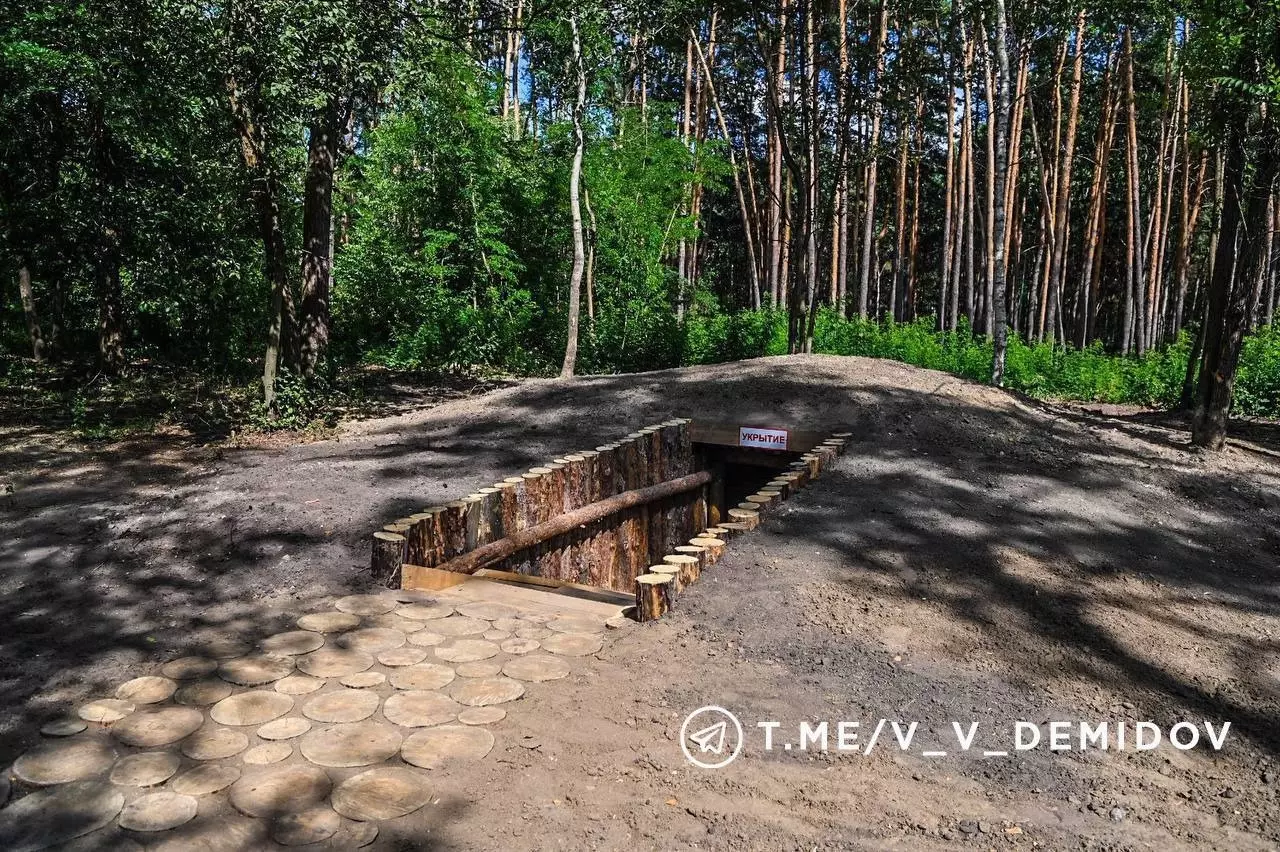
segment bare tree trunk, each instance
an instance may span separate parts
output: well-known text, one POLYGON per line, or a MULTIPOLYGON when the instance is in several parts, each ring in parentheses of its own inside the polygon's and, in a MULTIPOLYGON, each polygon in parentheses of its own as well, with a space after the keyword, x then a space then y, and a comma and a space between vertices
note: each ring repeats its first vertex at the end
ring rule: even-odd
POLYGON ((583 122, 586 99, 587 82, 577 16, 575 12, 570 19, 572 34, 572 49, 577 78, 577 91, 573 114, 575 150, 570 177, 570 205, 574 250, 574 256, 569 289, 568 332, 565 356, 560 374, 561 379, 573 376, 577 359, 581 287, 585 263, 585 254, 580 196, 582 167, 585 145, 583 122))
POLYGON ((949 286, 951 281, 953 256, 952 244, 953 195, 955 164, 955 150, 954 133, 956 114, 955 88, 953 71, 954 59, 941 40, 942 29, 939 25, 939 53, 947 57, 945 81, 947 96, 946 145, 946 172, 944 186, 944 216, 942 240, 942 252, 943 260, 939 286, 938 319, 938 331, 948 329, 949 286))
POLYGON ((967 303, 966 314, 972 327, 976 325, 975 306, 975 253, 974 246, 976 182, 974 164, 974 122, 973 118, 974 100, 971 82, 973 73, 974 42, 968 38, 965 23, 961 21, 961 36, 966 44, 963 67, 965 111, 964 118, 964 132, 965 142, 962 146, 962 166, 965 171, 963 202, 965 206, 965 215, 963 233, 965 259, 964 268, 967 303))
POLYGON ((986 149, 986 175, 985 198, 986 204, 984 258, 985 265, 983 322, 985 335, 990 339, 994 331, 994 319, 991 306, 994 292, 994 265, 996 256, 994 239, 995 203, 995 134, 992 122, 997 113, 994 90, 994 74, 985 23, 981 29, 983 49, 984 83, 988 114, 988 127, 986 149))
POLYGON ((840 131, 837 170, 837 200, 835 212, 834 250, 835 262, 833 275, 834 281, 833 303, 842 318, 846 315, 847 307, 849 232, 849 166, 850 128, 852 108, 850 95, 851 77, 850 72, 847 4, 846 0, 839 0, 838 7, 839 45, 839 80, 837 84, 840 131))
POLYGON ((882 79, 885 63, 886 32, 888 21, 888 10, 886 0, 879 0, 879 24, 876 39, 875 70, 871 98, 872 128, 868 148, 869 163, 867 167, 867 177, 864 210, 865 215, 863 233, 862 258, 860 266, 860 278, 858 312, 860 317, 867 317, 872 259, 872 246, 875 230, 876 192, 881 112, 882 79))
POLYGON ((1114 136, 1116 106, 1114 100, 1112 81, 1112 53, 1108 54, 1102 83, 1103 101, 1095 142, 1094 166, 1088 204, 1088 214, 1085 230, 1084 256, 1081 265, 1081 277, 1076 314, 1078 347, 1085 348, 1093 330, 1092 316, 1096 313, 1100 286, 1099 276, 1095 270, 1095 259, 1100 261, 1104 247, 1109 155, 1114 136))
POLYGON ((1280 166, 1275 140, 1277 129, 1273 111, 1267 113, 1257 134, 1260 141, 1253 162, 1249 164, 1249 131, 1247 114, 1230 127, 1224 153, 1226 160, 1221 233, 1212 284, 1208 296, 1204 343, 1192 437, 1193 444, 1213 451, 1223 448, 1237 367, 1262 259, 1265 227, 1257 227, 1257 223, 1264 222, 1280 166))
POLYGON ((299 368, 303 377, 312 377, 329 341, 332 274, 331 253, 332 244, 333 194, 339 137, 343 123, 338 102, 331 100, 318 120, 309 128, 308 163, 304 184, 303 245, 301 264, 302 285, 299 318, 299 368))
MULTIPOLYGON (((1135 307, 1132 323, 1132 332, 1128 332, 1139 357, 1145 354, 1146 302, 1146 280, 1143 247, 1145 241, 1142 232, 1139 149, 1136 99, 1134 91, 1134 63, 1131 28, 1126 27, 1123 38, 1126 58, 1125 67, 1125 83, 1127 114, 1127 140, 1129 167, 1128 172, 1130 218, 1132 219, 1132 244, 1128 251, 1133 269, 1131 289, 1135 307)), ((1125 346, 1126 355, 1130 349, 1125 346)))
POLYGON ((1003 386, 1007 346, 1006 293, 1006 278, 1004 256, 1004 241, 1006 224, 1005 199, 1008 151, 1007 146, 1010 117, 1010 72, 1007 48, 1008 30, 1005 0, 996 0, 997 30, 996 34, 997 82, 999 109, 996 118, 996 168, 994 181, 999 193, 995 206, 995 245, 997 251, 993 300, 994 330, 992 380, 997 387, 1003 386))
POLYGON ((1074 57, 1069 100, 1065 147, 1057 177, 1057 198, 1055 205, 1057 212, 1051 259, 1050 277, 1052 294, 1050 301, 1047 329, 1050 345, 1054 343, 1060 305, 1065 277, 1065 266, 1068 247, 1070 210, 1070 188, 1073 170, 1083 66, 1083 44, 1086 16, 1085 10, 1081 10, 1078 15, 1074 49, 1074 57))
POLYGON ((33 357, 36 362, 43 362, 46 356, 45 345, 37 313, 33 289, 28 265, 24 261, 18 268, 18 281, 20 297, 29 339, 32 347, 33 357))
MULTIPOLYGON (((725 121, 723 109, 717 96, 711 71, 695 33, 691 30, 691 41, 696 51, 699 64, 706 80, 707 90, 714 105, 720 130, 728 149, 732 173, 740 211, 747 251, 750 287, 754 302, 758 305, 760 294, 760 284, 757 276, 758 268, 754 238, 755 227, 750 215, 740 175, 735 149, 725 121)), ((747 152, 748 159, 751 152, 747 152)))

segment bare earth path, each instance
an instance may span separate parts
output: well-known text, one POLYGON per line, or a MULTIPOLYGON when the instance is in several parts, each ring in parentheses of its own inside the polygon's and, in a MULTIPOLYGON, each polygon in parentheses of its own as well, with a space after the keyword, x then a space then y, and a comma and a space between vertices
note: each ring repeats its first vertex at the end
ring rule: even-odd
POLYGON ((38 740, 39 723, 227 630, 254 641, 289 627, 295 617, 359 586, 366 534, 384 520, 468 492, 556 455, 677 415, 850 430, 856 437, 837 468, 731 547, 667 621, 621 632, 559 687, 518 701, 487 760, 456 772, 438 771, 438 801, 383 829, 383 848, 914 848, 991 847, 1268 849, 1280 842, 1280 655, 1280 524, 1280 466, 1265 434, 1209 460, 1180 448, 1185 436, 1143 418, 1098 416, 1033 404, 941 374, 864 359, 803 356, 638 375, 537 382, 391 419, 353 425, 337 440, 279 449, 94 454, 13 443, 0 451, 0 708, 0 767, 38 740), (1157 721, 1232 722, 1224 751, 1049 752, 1047 748, 993 759, 955 753, 952 721, 981 724, 975 751, 998 748, 1015 720, 1157 721), (859 720, 865 731, 881 718, 918 722, 917 745, 858 754, 765 751, 753 721, 859 720), (696 770, 685 762, 676 740, 685 713, 710 702, 733 709, 748 727, 746 753, 723 771, 696 770), (948 757, 924 757, 920 749, 948 748, 948 757))

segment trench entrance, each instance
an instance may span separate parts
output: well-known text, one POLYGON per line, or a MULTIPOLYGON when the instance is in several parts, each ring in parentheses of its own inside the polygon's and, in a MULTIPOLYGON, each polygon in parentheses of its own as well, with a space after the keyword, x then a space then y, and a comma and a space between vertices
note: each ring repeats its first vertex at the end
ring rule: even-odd
POLYGON ((827 455, 833 461, 845 439, 822 433, 677 420, 646 427, 617 441, 564 456, 481 489, 462 500, 396 520, 374 534, 372 568, 375 579, 387 585, 408 588, 442 588, 468 576, 525 583, 608 600, 637 595, 637 579, 670 564, 704 563, 718 557, 728 536, 753 529, 761 513, 815 475, 827 455))

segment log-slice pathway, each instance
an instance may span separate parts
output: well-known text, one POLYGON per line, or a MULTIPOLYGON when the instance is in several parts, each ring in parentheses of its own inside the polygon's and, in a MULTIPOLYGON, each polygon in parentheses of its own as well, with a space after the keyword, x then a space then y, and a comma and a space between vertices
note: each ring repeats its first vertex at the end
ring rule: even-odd
POLYGON ((229 635, 118 686, 114 693, 86 702, 44 726, 42 742, 24 754, 0 778, 0 793, 15 799, 0 811, 0 849, 17 852, 57 847, 167 850, 276 848, 355 849, 375 842, 380 824, 408 816, 448 790, 448 768, 486 759, 504 736, 504 719, 519 712, 519 702, 569 675, 583 656, 600 651, 612 628, 623 625, 620 606, 475 578, 441 591, 390 591, 339 598, 325 611, 299 614, 294 630, 263 638, 254 648, 229 635))

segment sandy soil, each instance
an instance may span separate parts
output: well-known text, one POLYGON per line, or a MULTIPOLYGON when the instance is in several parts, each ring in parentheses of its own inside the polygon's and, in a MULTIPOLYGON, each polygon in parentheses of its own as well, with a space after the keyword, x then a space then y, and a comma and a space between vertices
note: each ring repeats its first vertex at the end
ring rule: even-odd
POLYGON ((0 766, 29 744, 41 719, 174 655, 215 630, 265 636, 322 597, 360 586, 367 534, 385 519, 473 490, 540 461, 675 415, 854 431, 854 442, 835 470, 775 513, 757 533, 739 539, 666 621, 627 629, 595 661, 511 716, 506 747, 475 769, 441 778, 437 804, 383 831, 383 848, 861 849, 866 848, 1274 848, 1280 841, 1280 731, 1279 456, 1273 427, 1254 424, 1246 439, 1215 458, 1188 452, 1175 422, 1138 413, 1046 406, 930 371, 862 359, 800 356, 627 376, 531 383, 394 418, 349 425, 337 440, 268 450, 130 447, 97 453, 10 433, 0 454, 0 707, 0 766), (976 752, 1009 743, 1014 721, 1102 721, 1232 723, 1223 751, 1027 752, 1000 759, 957 753, 951 722, 980 723, 976 752), (877 748, 871 754, 765 751, 754 720, 861 722, 863 738, 879 718, 919 723, 913 749, 877 748), (679 752, 679 727, 686 713, 707 703, 730 707, 748 727, 745 753, 725 770, 695 770, 679 752))

